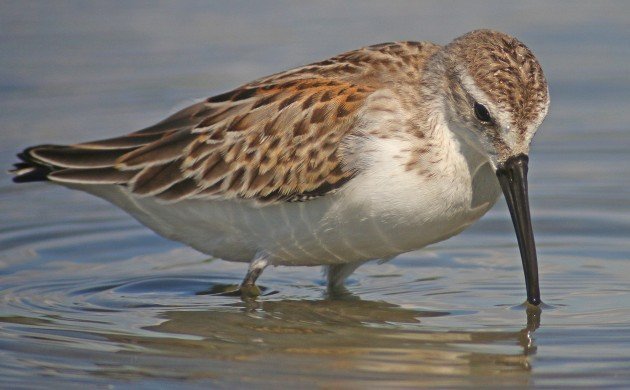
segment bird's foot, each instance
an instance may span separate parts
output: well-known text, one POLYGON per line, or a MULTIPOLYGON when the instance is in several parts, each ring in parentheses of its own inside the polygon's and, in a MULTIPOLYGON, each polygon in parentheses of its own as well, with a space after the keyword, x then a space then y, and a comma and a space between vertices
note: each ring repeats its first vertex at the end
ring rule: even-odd
POLYGON ((249 300, 254 299, 262 294, 263 290, 254 284, 243 284, 239 285, 231 284, 228 285, 223 284, 219 285, 213 285, 210 289, 197 293, 197 295, 212 295, 225 296, 240 297, 244 300, 249 300))
POLYGON ((242 299, 252 299, 257 297, 261 295, 262 293, 261 289, 256 285, 254 284, 243 284, 239 287, 239 291, 242 299))

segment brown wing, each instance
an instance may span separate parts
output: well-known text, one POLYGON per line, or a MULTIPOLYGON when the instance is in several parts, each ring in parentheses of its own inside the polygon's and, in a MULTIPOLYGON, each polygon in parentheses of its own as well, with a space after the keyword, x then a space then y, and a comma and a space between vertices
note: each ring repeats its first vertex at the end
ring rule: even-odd
POLYGON ((288 200, 306 200, 333 190, 351 178, 355 172, 343 164, 340 147, 343 139, 351 130, 360 107, 374 89, 341 81, 323 78, 290 79, 264 84, 251 84, 193 105, 146 129, 117 138, 69 146, 42 146, 29 149, 24 153, 33 161, 50 167, 52 171, 47 177, 54 181, 93 184, 127 184, 135 194, 173 201, 196 198, 209 199, 247 198, 263 201, 288 200))
POLYGON ((192 198, 242 198, 264 200, 304 200, 336 189, 355 174, 351 167, 344 166, 340 146, 344 137, 352 130, 360 108, 374 89, 387 88, 396 89, 418 84, 425 61, 440 48, 430 43, 397 42, 371 46, 341 54, 333 58, 259 79, 238 89, 193 105, 148 128, 122 137, 68 146, 45 145, 28 148, 18 156, 24 161, 14 165, 15 182, 47 180, 87 184, 124 184, 137 194, 175 201, 192 198))

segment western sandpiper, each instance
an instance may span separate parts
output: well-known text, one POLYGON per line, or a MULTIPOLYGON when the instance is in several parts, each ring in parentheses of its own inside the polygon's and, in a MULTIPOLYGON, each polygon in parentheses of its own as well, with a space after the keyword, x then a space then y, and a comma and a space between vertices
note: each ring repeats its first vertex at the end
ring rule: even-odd
POLYGON ((267 265, 325 265, 329 288, 338 288, 359 265, 371 259, 386 259, 455 236, 486 213, 504 191, 518 240, 525 276, 528 301, 536 306, 540 301, 536 253, 528 203, 527 174, 529 143, 548 111, 549 99, 547 83, 537 59, 523 43, 505 33, 480 29, 463 35, 444 47, 428 42, 395 42, 375 45, 344 53, 329 59, 265 77, 187 107, 155 125, 124 136, 67 146, 43 145, 25 148, 13 170, 15 182, 48 181, 91 193, 113 203, 162 236, 188 244, 201 252, 226 260, 250 263, 240 291, 256 291, 255 281, 267 265))

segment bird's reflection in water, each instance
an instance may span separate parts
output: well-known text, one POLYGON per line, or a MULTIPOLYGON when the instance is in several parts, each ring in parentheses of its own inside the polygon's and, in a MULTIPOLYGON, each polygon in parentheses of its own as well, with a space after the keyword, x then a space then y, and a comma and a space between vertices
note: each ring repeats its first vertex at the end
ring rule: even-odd
POLYGON ((171 354, 180 353, 184 356, 222 361, 252 362, 261 375, 269 375, 273 372, 280 377, 300 374, 304 378, 323 373, 334 384, 340 384, 361 372, 360 379, 372 378, 386 384, 409 385, 455 385, 459 383, 470 383, 471 378, 495 375, 497 384, 527 384, 530 380, 530 357, 537 352, 532 333, 540 326, 541 309, 531 306, 526 307, 526 326, 520 330, 440 330, 424 328, 431 317, 450 316, 450 312, 411 310, 383 301, 366 301, 351 296, 340 299, 245 301, 210 310, 196 311, 170 311, 163 313, 164 323, 144 329, 163 334, 160 338, 144 339, 150 346, 171 354))
POLYGON ((537 348, 534 342, 533 334, 540 326, 541 320, 542 310, 540 306, 534 306, 528 304, 525 309, 526 313, 526 327, 522 329, 519 333, 519 344, 523 347, 523 351, 524 355, 532 355, 536 353, 537 348))

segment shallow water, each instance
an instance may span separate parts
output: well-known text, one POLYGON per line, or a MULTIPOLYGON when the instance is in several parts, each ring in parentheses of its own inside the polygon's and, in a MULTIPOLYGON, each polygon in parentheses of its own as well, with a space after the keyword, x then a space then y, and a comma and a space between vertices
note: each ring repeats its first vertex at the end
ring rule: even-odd
POLYGON ((175 5, 119 2, 90 5, 81 1, 34 2, 3 2, 0 6, 0 166, 9 167, 17 150, 35 143, 68 143, 116 135, 144 127, 193 99, 218 93, 256 77, 367 44, 400 39, 431 40, 444 43, 464 32, 484 25, 515 34, 534 50, 545 69, 551 89, 552 109, 535 140, 531 156, 530 179, 534 226, 538 242, 542 292, 546 305, 541 312, 525 310, 523 278, 514 235, 503 201, 468 231, 455 238, 383 264, 371 263, 361 268, 348 281, 348 296, 327 298, 319 268, 279 268, 267 270, 260 280, 265 295, 251 302, 207 292, 240 282, 245 266, 212 259, 157 236, 105 202, 84 194, 44 184, 14 185, 8 175, 0 178, 0 387, 101 386, 135 387, 176 386, 340 387, 485 386, 489 385, 619 387, 630 385, 630 133, 629 7, 627 2, 598 2, 592 5, 569 2, 460 3, 445 8, 440 2, 333 2, 293 4, 179 2, 175 5))

